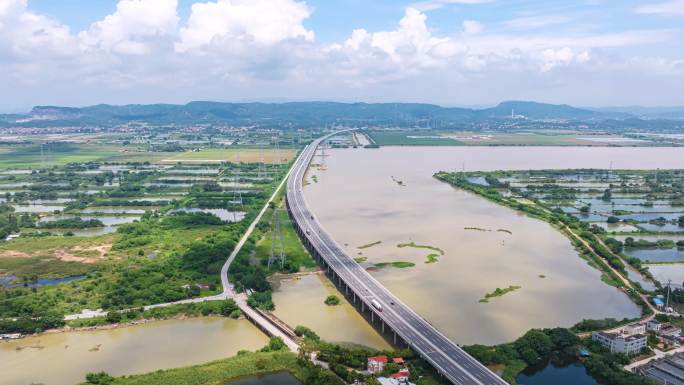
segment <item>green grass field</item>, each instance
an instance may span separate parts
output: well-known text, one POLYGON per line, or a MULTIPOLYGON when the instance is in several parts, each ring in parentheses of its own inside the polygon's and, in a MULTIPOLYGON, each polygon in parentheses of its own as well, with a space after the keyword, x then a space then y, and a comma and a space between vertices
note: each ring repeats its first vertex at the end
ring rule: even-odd
POLYGON ((272 163, 277 160, 283 163, 287 163, 295 156, 297 151, 293 149, 281 149, 277 151, 272 149, 265 149, 261 150, 253 148, 209 148, 198 151, 189 151, 178 153, 168 153, 161 161, 165 163, 188 162, 215 161, 219 161, 234 162, 239 161, 245 163, 257 163, 263 161, 267 163, 272 163))
POLYGON ((173 163, 182 162, 197 163, 205 160, 212 162, 224 161, 231 162, 240 161, 246 163, 256 163, 262 160, 267 163, 278 161, 286 163, 296 156, 297 150, 291 149, 282 149, 278 151, 267 149, 261 150, 253 148, 211 148, 198 151, 172 152, 149 152, 144 147, 94 143, 53 143, 41 148, 41 144, 6 144, 0 145, 0 169, 12 168, 17 169, 37 168, 52 166, 62 166, 69 163, 98 162, 114 162, 123 163, 130 162, 173 163))
POLYGON ((143 148, 132 146, 124 146, 109 144, 87 143, 55 143, 42 147, 38 144, 0 145, 0 169, 12 168, 17 169, 38 168, 52 166, 60 166, 70 163, 78 163, 98 161, 103 162, 155 162, 169 155, 170 153, 148 152, 143 148))
POLYGON ((106 157, 117 155, 120 150, 116 146, 61 143, 43 147, 41 152, 41 145, 4 145, 0 146, 0 168, 26 168, 39 167, 43 165, 63 165, 69 163, 94 161, 106 157))
POLYGON ((517 133, 495 132, 482 132, 434 131, 424 130, 420 131, 371 131, 367 133, 379 146, 455 146, 459 145, 476 146, 608 146, 631 146, 635 145, 644 146, 651 145, 647 142, 623 142, 619 140, 623 137, 616 135, 597 135, 577 133, 543 132, 523 132, 517 133))
POLYGON ((466 145, 481 146, 587 146, 604 146, 612 143, 608 142, 600 142, 601 138, 616 139, 620 136, 598 136, 587 134, 571 134, 527 132, 521 133, 486 133, 456 132, 448 135, 466 145), (594 138, 597 140, 584 140, 578 138, 594 138))
MULTIPOLYGON (((297 362, 297 356, 289 352, 277 352, 273 353, 243 353, 231 358, 212 362, 206 364, 175 369, 154 371, 150 373, 116 378, 110 385, 193 385, 220 384, 231 379, 280 371, 288 371, 298 378, 303 379, 304 375, 300 366, 297 362)), ((82 383, 87 385, 90 383, 82 383)))
POLYGON ((380 146, 450 146, 461 145, 464 144, 452 138, 443 137, 442 138, 438 132, 430 131, 371 131, 367 133, 375 143, 380 146))

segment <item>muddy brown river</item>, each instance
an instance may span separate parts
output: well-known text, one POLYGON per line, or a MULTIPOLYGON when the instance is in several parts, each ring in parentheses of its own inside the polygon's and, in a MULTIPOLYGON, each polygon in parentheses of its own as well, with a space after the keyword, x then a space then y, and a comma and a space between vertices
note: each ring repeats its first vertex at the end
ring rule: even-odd
POLYGON ((85 381, 85 373, 104 371, 112 375, 135 374, 202 363, 235 355, 240 349, 257 350, 268 343, 268 338, 248 321, 214 317, 161 321, 117 329, 48 334, 11 341, 0 341, 0 385, 28 385, 32 384, 59 385, 74 384, 85 381))
MULTIPOLYGON (((600 273, 577 256, 568 239, 544 222, 533 219, 437 181, 431 176, 439 170, 476 170, 570 168, 608 168, 612 161, 613 168, 633 169, 654 168, 684 168, 684 148, 504 147, 384 147, 379 149, 333 149, 323 161, 319 156, 314 162, 325 166, 311 168, 305 193, 309 206, 332 236, 354 256, 367 258, 367 263, 402 261, 415 263, 415 267, 401 269, 389 267, 371 273, 405 302, 459 344, 493 344, 512 340, 534 327, 569 326, 585 318, 637 317, 640 310, 624 294, 600 281, 600 273), (435 263, 425 263, 429 249, 397 246, 409 242, 443 249, 445 254, 435 263), (487 293, 512 285, 522 288, 484 303, 478 301, 487 293), (363 249, 357 247, 378 241, 382 243, 363 249)), ((324 335, 333 330, 316 330, 324 335)))

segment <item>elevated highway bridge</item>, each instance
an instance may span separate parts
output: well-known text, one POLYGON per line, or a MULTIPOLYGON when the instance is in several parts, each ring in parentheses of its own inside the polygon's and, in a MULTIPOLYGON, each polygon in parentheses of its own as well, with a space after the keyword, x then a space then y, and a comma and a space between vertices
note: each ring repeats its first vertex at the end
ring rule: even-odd
POLYGON ((468 354, 405 304, 391 293, 348 255, 325 230, 308 207, 302 189, 303 179, 320 143, 337 133, 333 133, 318 139, 307 146, 299 155, 288 179, 286 200, 288 212, 302 241, 314 257, 328 272, 337 285, 361 312, 369 315, 372 322, 397 343, 404 343, 429 363, 442 375, 452 383, 458 385, 506 385, 506 382, 468 354))

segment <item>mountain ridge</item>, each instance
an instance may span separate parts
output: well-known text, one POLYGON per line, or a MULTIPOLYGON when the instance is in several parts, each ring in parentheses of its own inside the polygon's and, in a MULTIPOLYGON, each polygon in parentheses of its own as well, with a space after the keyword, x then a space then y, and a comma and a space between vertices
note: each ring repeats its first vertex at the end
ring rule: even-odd
MULTIPOLYGON (((504 101, 493 107, 481 108, 446 107, 428 103, 372 103, 360 102, 352 103, 321 101, 298 101, 277 103, 267 102, 249 102, 235 103, 197 100, 184 104, 170 104, 166 103, 117 105, 101 104, 83 107, 69 107, 50 105, 38 105, 25 114, 0 114, 0 124, 6 126, 57 125, 84 125, 103 126, 139 122, 164 125, 179 124, 231 124, 238 125, 317 126, 336 123, 343 124, 363 122, 370 124, 414 123, 422 126, 431 127, 439 125, 458 128, 459 124, 479 123, 495 120, 566 121, 593 121, 624 120, 640 118, 641 114, 632 114, 621 108, 582 108, 566 105, 514 100, 504 101)), ((668 113, 677 112, 672 116, 679 116, 677 107, 664 111, 668 113)))

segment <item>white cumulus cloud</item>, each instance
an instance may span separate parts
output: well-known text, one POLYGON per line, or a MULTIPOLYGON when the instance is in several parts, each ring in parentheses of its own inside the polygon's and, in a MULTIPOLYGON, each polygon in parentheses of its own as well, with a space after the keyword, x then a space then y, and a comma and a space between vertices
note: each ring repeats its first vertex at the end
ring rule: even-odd
POLYGON ((314 41, 314 33, 303 26, 302 22, 311 15, 312 10, 303 2, 291 0, 219 0, 193 4, 191 14, 187 23, 180 31, 180 40, 176 45, 176 51, 183 52, 209 47, 213 44, 229 44, 256 43, 262 45, 271 45, 289 39, 302 39, 306 41, 314 41))
MULTIPOLYGON (((681 95, 684 61, 681 52, 667 49, 654 54, 656 47, 667 47, 679 37, 677 29, 607 29, 603 32, 572 26, 564 15, 546 19, 528 15, 502 23, 503 29, 485 27, 478 21, 460 16, 463 21, 457 31, 446 33, 432 26, 424 9, 452 4, 476 4, 481 0, 435 0, 422 3, 422 7, 408 7, 395 26, 377 30, 362 27, 348 32, 345 38, 329 42, 316 42, 313 31, 304 26, 315 11, 303 0, 195 0, 187 20, 179 20, 177 0, 118 0, 115 11, 76 33, 59 20, 32 11, 26 0, 0 0, 0 88, 14 91, 0 96, 0 103, 22 103, 88 104, 102 102, 152 102, 197 99, 265 98, 270 97, 328 99, 368 96, 383 99, 419 100, 421 89, 427 99, 439 94, 444 101, 461 91, 467 98, 480 92, 481 98, 515 98, 517 90, 527 90, 531 95, 552 96, 557 84, 592 84, 595 97, 610 97, 597 91, 613 89, 609 79, 630 79, 621 85, 624 95, 648 85, 676 90, 668 95, 681 95), (542 29, 550 24, 559 25, 552 31, 542 29), (647 54, 639 55, 641 47, 650 47, 647 54)), ((642 6, 637 12, 675 14, 681 0, 642 6)))
POLYGON ((0 56, 8 55, 15 58, 21 58, 31 60, 39 60, 44 57, 73 55, 76 41, 70 31, 69 27, 52 18, 34 13, 27 9, 27 0, 0 0, 0 49, 3 53, 0 56))
POLYGON ((85 49, 99 48, 121 54, 132 54, 141 55, 150 53, 150 41, 160 37, 173 36, 176 32, 179 19, 177 15, 177 0, 119 0, 115 12, 107 16, 103 20, 93 23, 88 30, 80 32, 78 36, 85 49))
POLYGON ((449 37, 439 37, 432 34, 426 23, 426 15, 414 8, 407 8, 396 29, 388 31, 369 32, 364 29, 354 30, 349 38, 342 44, 335 44, 329 47, 327 52, 334 54, 334 61, 338 62, 347 67, 353 66, 357 67, 353 73, 357 74, 364 70, 377 74, 383 71, 391 78, 397 77, 444 64, 446 60, 463 52, 464 47, 449 37))

